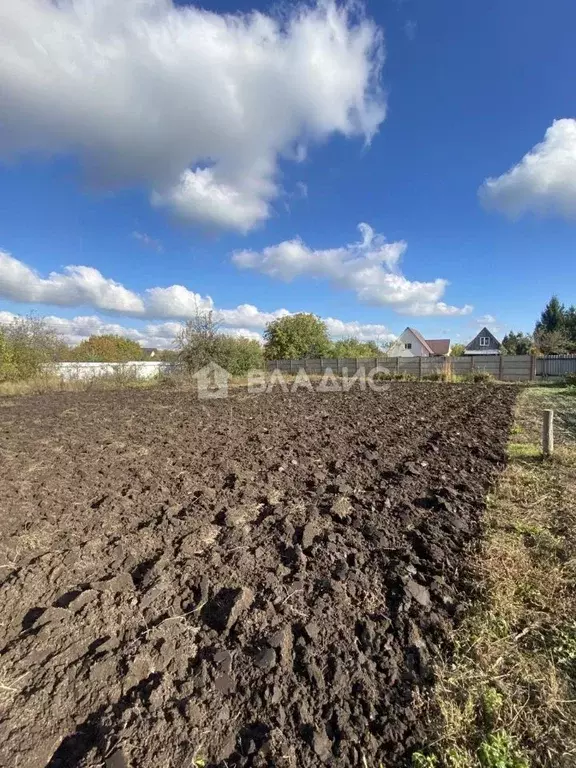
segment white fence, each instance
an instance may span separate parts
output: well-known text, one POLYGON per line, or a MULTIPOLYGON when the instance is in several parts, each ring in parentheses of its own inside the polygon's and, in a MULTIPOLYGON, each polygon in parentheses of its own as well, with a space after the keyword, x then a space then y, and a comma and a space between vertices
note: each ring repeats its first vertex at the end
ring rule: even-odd
POLYGON ((85 380, 103 376, 123 376, 142 379, 147 379, 155 377, 160 373, 170 372, 176 367, 174 364, 157 361, 132 361, 123 363, 81 362, 64 362, 50 364, 44 367, 45 372, 54 374, 65 380, 85 380))

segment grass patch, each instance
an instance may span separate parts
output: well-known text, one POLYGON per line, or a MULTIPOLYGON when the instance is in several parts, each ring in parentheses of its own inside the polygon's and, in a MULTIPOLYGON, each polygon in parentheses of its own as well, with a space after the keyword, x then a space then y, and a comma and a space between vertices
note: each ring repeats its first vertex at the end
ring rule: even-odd
POLYGON ((435 695, 429 715, 438 737, 431 749, 413 756, 413 764, 422 768, 573 768, 576 764, 576 443, 573 432, 576 421, 576 399, 565 391, 533 387, 519 395, 513 439, 509 447, 509 465, 488 502, 484 551, 477 565, 484 596, 454 634, 452 659, 438 662, 435 695), (539 445, 543 408, 554 408, 557 415, 557 451, 551 459, 542 460, 539 445))
POLYGON ((66 380, 58 376, 50 375, 39 375, 28 379, 0 382, 0 396, 38 395, 46 393, 103 390, 129 388, 146 389, 162 383, 160 377, 155 377, 147 379, 137 378, 133 375, 112 374, 108 375, 101 375, 88 379, 74 379, 66 380))

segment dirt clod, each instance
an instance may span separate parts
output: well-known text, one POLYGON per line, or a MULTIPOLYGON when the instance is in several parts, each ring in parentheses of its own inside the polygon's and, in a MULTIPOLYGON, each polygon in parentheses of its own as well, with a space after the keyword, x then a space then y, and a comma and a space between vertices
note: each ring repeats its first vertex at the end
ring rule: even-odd
POLYGON ((501 386, 398 384, 383 392, 249 396, 245 392, 226 400, 198 401, 188 393, 161 390, 71 393, 25 397, 0 410, 0 562, 2 689, 0 700, 0 764, 25 768, 153 768, 206 763, 207 768, 358 768, 364 765, 401 766, 426 737, 419 714, 421 699, 432 682, 429 664, 470 602, 469 557, 479 539, 485 497, 503 464, 515 391, 501 386))

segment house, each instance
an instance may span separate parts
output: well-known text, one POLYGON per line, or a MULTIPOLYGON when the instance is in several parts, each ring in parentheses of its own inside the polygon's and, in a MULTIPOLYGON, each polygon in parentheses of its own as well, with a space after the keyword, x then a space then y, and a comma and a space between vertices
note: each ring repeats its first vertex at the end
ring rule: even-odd
POLYGON ((426 339, 414 328, 407 327, 394 343, 390 347, 387 354, 391 357, 416 357, 439 356, 448 355, 450 350, 450 339, 426 339))
POLYGON ((470 343, 465 348, 465 355, 498 355, 502 354, 502 345, 490 331, 485 326, 470 343))
POLYGON ((143 355, 145 359, 150 359, 154 358, 157 354, 158 350, 156 348, 144 347, 143 348, 143 355))

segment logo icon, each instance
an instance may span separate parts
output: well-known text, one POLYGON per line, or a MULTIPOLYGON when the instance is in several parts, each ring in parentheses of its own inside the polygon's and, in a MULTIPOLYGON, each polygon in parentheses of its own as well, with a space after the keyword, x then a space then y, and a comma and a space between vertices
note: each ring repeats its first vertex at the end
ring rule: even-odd
POLYGON ((229 372, 215 362, 210 362, 195 373, 194 378, 196 379, 198 396, 201 399, 207 399, 226 398, 228 395, 228 386, 229 372))

